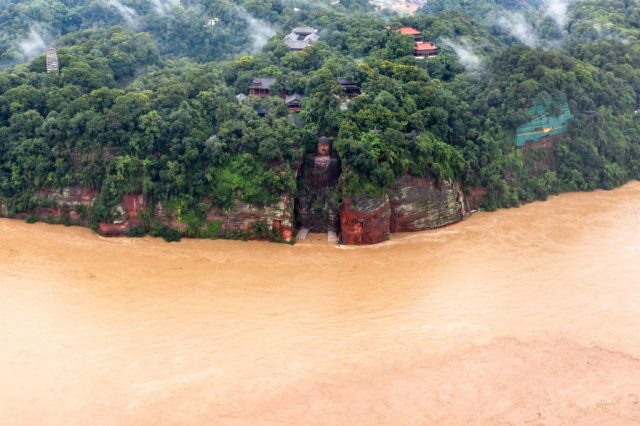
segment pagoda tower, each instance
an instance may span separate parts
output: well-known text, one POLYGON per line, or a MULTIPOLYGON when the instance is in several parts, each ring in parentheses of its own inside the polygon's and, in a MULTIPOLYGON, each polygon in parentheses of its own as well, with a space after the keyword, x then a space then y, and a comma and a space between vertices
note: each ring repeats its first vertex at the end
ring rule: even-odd
POLYGON ((46 61, 46 68, 48 73, 57 72, 59 71, 59 67, 58 58, 55 48, 51 47, 47 50, 46 61))

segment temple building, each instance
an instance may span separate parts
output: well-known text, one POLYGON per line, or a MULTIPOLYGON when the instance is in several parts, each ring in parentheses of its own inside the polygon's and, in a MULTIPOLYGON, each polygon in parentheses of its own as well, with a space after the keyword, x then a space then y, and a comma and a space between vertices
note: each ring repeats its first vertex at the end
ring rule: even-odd
POLYGON ((270 109, 264 106, 259 106, 257 109, 258 116, 262 118, 266 117, 267 115, 270 111, 270 109))
POLYGON ((57 72, 59 71, 59 66, 58 57, 55 48, 51 47, 47 50, 46 61, 46 69, 48 73, 57 72))
POLYGON ((271 95, 271 90, 276 82, 276 78, 272 77, 255 77, 252 82, 251 86, 249 88, 249 95, 254 97, 265 98, 271 95))
POLYGON ((300 111, 302 107, 302 102, 304 98, 301 94, 295 93, 294 94, 288 95, 285 96, 285 103, 287 107, 290 111, 300 111))
POLYGON ((438 46, 428 42, 417 42, 415 46, 414 53, 415 58, 417 59, 432 58, 437 56, 439 50, 438 46))
POLYGON ((284 37, 283 42, 288 46, 291 51, 300 51, 313 44, 319 39, 318 30, 311 27, 295 27, 291 33, 284 37))
POLYGON ((421 41, 421 36, 422 38, 421 32, 416 29, 412 27, 402 27, 395 31, 403 35, 407 35, 412 37, 413 38, 415 42, 417 42, 421 41))
POLYGON ((349 98, 353 98, 360 95, 360 88, 356 82, 349 78, 345 77, 338 77, 336 80, 341 87, 344 94, 349 98))

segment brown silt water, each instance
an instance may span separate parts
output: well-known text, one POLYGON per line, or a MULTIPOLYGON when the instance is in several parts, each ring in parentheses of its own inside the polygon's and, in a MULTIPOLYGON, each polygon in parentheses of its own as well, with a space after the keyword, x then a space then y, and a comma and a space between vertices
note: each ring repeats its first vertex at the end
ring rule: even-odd
POLYGON ((0 423, 8 425, 217 424, 225 425, 342 424, 581 424, 640 424, 640 181, 613 191, 564 195, 516 209, 477 214, 459 225, 428 232, 393 236, 391 242, 369 247, 337 247, 318 234, 295 246, 253 242, 185 240, 171 244, 155 239, 104 239, 86 229, 0 220, 0 423))

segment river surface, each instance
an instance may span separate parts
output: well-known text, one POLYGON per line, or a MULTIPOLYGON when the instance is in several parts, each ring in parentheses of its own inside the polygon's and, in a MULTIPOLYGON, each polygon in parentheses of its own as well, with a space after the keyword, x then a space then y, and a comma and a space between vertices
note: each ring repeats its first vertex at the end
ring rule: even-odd
POLYGON ((613 191, 563 195, 515 209, 477 214, 461 224, 429 232, 393 236, 392 241, 373 247, 336 247, 319 235, 294 246, 255 242, 185 240, 170 244, 158 239, 104 239, 86 229, 0 220, 0 423, 4 425, 199 424, 215 425, 345 424, 640 424, 640 181, 613 191))

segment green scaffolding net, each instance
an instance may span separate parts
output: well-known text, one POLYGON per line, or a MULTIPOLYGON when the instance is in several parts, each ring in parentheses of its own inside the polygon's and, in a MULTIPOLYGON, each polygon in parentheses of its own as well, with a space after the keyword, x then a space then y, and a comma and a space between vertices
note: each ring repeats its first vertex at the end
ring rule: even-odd
POLYGON ((567 133, 569 124, 573 118, 566 99, 564 100, 555 100, 544 103, 539 101, 534 101, 533 105, 526 111, 531 120, 517 129, 516 142, 517 147, 522 147, 528 142, 537 142, 546 137, 567 133))

